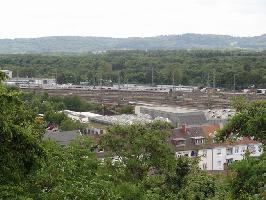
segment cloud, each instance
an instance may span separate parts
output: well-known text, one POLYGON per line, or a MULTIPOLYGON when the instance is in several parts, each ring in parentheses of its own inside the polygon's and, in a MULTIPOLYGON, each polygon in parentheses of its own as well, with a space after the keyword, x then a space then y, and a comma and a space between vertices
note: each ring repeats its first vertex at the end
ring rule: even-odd
POLYGON ((54 35, 110 36, 117 37, 140 36, 152 36, 166 34, 180 34, 189 32, 200 33, 227 34, 241 36, 258 35, 266 33, 266 1, 262 0, 133 0, 39 0, 9 0, 1 2, 0 23, 1 25, 0 38, 29 37, 49 36, 54 35))

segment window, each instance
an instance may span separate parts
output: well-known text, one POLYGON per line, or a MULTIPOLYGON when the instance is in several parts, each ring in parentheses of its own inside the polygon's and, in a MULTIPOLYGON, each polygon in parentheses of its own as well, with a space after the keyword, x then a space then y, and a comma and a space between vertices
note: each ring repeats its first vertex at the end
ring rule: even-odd
POLYGON ((185 140, 179 140, 176 142, 176 146, 184 146, 185 144, 185 140))
POLYGON ((247 149, 248 149, 251 154, 256 154, 256 149, 254 145, 248 145, 247 149))
POLYGON ((230 159, 226 159, 226 163, 230 164, 234 161, 233 160, 231 157, 230 159))
POLYGON ((246 147, 242 147, 241 151, 243 154, 246 150, 246 147))
POLYGON ((217 155, 221 155, 221 149, 217 149, 217 155))
POLYGON ((239 153, 239 147, 235 147, 235 153, 239 153))
POLYGON ((203 138, 201 139, 195 139, 195 144, 198 145, 203 144, 204 143, 204 139, 203 138))
POLYGON ((182 152, 182 156, 183 155, 188 157, 189 156, 189 152, 185 151, 186 152, 182 152))
POLYGON ((176 153, 177 157, 181 157, 183 155, 180 153, 176 153))
POLYGON ((262 152, 263 148, 261 145, 258 147, 258 152, 262 152))
POLYGON ((232 155, 233 153, 233 148, 227 148, 226 151, 226 155, 232 155))
POLYGON ((100 153, 105 151, 104 150, 103 148, 98 148, 98 152, 100 153))
POLYGON ((220 167, 221 167, 222 163, 221 161, 217 161, 217 166, 220 167))
POLYGON ((191 157, 196 157, 198 154, 198 152, 193 150, 192 152, 191 150, 191 157))

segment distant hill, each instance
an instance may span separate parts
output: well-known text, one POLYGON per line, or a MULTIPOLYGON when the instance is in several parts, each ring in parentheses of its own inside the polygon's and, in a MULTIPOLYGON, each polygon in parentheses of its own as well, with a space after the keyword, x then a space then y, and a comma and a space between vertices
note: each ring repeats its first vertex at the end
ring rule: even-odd
POLYGON ((234 37, 225 35, 197 34, 185 34, 181 35, 174 35, 139 38, 141 37, 121 38, 95 37, 62 36, 22 39, 0 39, 0 54, 27 53, 54 53, 59 52, 72 53, 93 52, 111 50, 154 50, 163 49, 167 50, 188 49, 232 49, 236 48, 253 49, 259 50, 266 49, 266 34, 260 36, 250 37, 234 37))

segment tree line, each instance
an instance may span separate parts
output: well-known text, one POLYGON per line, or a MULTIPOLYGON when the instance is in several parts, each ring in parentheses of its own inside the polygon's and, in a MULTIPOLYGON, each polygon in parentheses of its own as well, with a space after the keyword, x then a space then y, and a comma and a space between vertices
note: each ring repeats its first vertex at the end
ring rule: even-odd
POLYGON ((95 54, 91 53, 85 54, 52 54, 48 55, 42 54, 6 55, 0 55, 0 67, 3 69, 12 69, 14 77, 52 77, 56 78, 58 83, 71 83, 78 84, 82 82, 92 85, 119 83, 123 84, 128 83, 153 84, 176 84, 206 86, 214 86, 233 89, 235 77, 236 88, 239 89, 254 85, 258 87, 265 87, 266 83, 266 51, 259 52, 239 50, 191 50, 169 51, 161 51, 111 51, 95 54))

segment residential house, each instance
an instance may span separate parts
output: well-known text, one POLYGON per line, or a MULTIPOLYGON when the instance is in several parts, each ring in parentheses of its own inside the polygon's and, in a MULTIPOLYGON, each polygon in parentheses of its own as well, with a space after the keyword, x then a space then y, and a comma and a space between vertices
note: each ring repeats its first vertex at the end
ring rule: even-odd
POLYGON ((172 135, 169 140, 174 151, 177 157, 181 156, 196 157, 200 157, 199 167, 204 170, 224 170, 224 165, 225 163, 229 164, 235 161, 243 159, 244 155, 247 150, 251 153, 251 156, 258 156, 262 153, 261 144, 255 141, 248 138, 244 138, 240 139, 233 143, 228 142, 220 143, 215 143, 214 138, 215 134, 220 129, 219 125, 206 125, 190 126, 182 125, 182 128, 174 129, 172 135))

